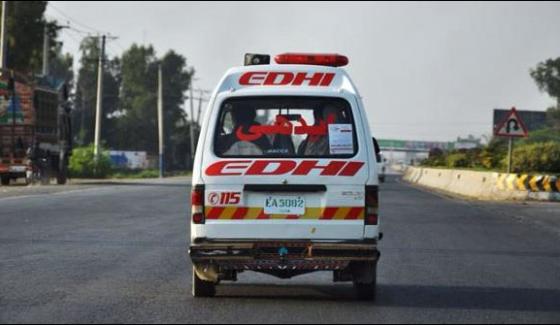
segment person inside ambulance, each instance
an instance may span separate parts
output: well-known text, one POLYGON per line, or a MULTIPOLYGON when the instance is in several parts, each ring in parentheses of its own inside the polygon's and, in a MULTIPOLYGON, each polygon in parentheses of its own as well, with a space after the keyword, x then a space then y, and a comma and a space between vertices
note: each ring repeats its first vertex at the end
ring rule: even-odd
POLYGON ((250 126, 260 125, 256 120, 256 112, 253 107, 235 106, 231 106, 229 111, 233 125, 231 132, 227 134, 221 134, 218 139, 217 144, 217 151, 221 153, 225 156, 257 156, 262 155, 272 148, 269 139, 265 136, 260 137, 257 139, 250 141, 239 139, 237 132, 241 127, 242 134, 250 134, 250 126))
POLYGON ((298 155, 303 156, 330 156, 328 132, 328 125, 331 124, 347 123, 345 120, 344 113, 341 109, 331 104, 326 104, 325 106, 314 110, 314 125, 317 126, 323 122, 327 127, 324 134, 320 135, 308 135, 306 139, 298 146, 298 155))

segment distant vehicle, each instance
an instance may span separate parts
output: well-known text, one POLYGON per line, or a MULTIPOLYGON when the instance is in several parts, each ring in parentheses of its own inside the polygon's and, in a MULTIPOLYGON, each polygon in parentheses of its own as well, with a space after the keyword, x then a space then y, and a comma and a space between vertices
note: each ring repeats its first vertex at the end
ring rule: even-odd
POLYGON ((203 123, 195 158, 192 181, 191 240, 189 253, 193 263, 193 296, 206 297, 215 295, 215 286, 222 281, 235 281, 239 272, 256 271, 282 278, 288 278, 315 271, 333 271, 335 281, 352 281, 359 297, 365 299, 375 299, 377 261, 379 257, 377 245, 381 237, 378 212, 378 175, 374 148, 363 104, 355 86, 342 66, 348 63, 347 57, 334 54, 288 54, 276 55, 276 65, 270 65, 269 55, 246 55, 246 67, 231 68, 221 80, 210 101, 203 123))
POLYGON ((27 182, 31 182, 36 178, 40 178, 44 182, 48 181, 51 176, 56 178, 58 184, 65 184, 67 180, 68 161, 72 151, 70 117, 70 108, 67 102, 68 96, 66 87, 64 83, 55 84, 44 78, 31 78, 9 70, 3 70, 0 79, 0 177, 2 185, 9 185, 11 180, 25 178, 27 182))

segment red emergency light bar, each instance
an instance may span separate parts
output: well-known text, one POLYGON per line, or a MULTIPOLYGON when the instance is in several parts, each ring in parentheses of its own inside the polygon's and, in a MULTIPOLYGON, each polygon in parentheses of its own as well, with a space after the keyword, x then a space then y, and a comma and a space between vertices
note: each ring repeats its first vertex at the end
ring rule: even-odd
POLYGON ((278 64, 293 64, 312 65, 316 65, 336 67, 346 66, 349 62, 348 57, 338 54, 324 54, 302 53, 283 53, 275 56, 275 62, 278 64))

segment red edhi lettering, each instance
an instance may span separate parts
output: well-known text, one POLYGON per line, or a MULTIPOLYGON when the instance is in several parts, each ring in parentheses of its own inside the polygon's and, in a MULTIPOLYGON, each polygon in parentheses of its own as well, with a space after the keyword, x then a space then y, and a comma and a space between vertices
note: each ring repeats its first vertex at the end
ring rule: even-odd
POLYGON ((253 85, 260 85, 264 79, 267 73, 268 72, 248 72, 246 73, 245 73, 240 77, 239 82, 242 85, 250 86, 253 85))
POLYGON ((288 160, 276 160, 278 161, 270 160, 264 161, 255 161, 247 171, 244 175, 281 175, 289 172, 293 170, 296 166, 296 162, 288 160), (275 169, 267 171, 267 168, 272 165, 275 169))
POLYGON ((291 72, 280 72, 253 71, 249 72, 246 72, 241 75, 239 79, 239 84, 243 86, 306 86, 315 87, 319 86, 324 87, 330 86, 335 77, 335 73, 329 73, 317 72, 313 73, 299 72, 295 73, 291 72))
POLYGON ((249 166, 252 161, 248 160, 238 160, 236 161, 219 161, 209 166, 206 170, 206 174, 210 176, 238 176, 243 175, 242 171, 246 170, 249 166), (236 170, 243 170, 241 171, 234 171, 236 170))
POLYGON ((355 176, 361 169, 365 163, 360 161, 331 161, 324 165, 319 165, 319 160, 305 160, 298 163, 292 160, 258 160, 254 161, 248 160, 233 160, 229 161, 219 161, 212 164, 206 169, 207 176, 269 176, 290 174, 296 176, 303 176, 308 175, 314 170, 320 170, 319 176, 344 176, 348 177, 355 176))

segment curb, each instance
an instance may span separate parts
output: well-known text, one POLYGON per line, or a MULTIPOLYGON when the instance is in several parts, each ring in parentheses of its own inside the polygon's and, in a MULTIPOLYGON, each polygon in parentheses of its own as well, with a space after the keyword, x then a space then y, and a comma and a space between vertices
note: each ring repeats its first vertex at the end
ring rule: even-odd
POLYGON ((408 167, 405 172, 403 178, 407 182, 420 185, 429 188, 461 196, 481 200, 500 201, 517 200, 556 201, 560 202, 560 177, 549 175, 507 174, 492 172, 484 172, 463 170, 414 167, 408 167))

